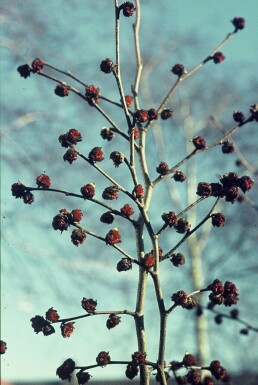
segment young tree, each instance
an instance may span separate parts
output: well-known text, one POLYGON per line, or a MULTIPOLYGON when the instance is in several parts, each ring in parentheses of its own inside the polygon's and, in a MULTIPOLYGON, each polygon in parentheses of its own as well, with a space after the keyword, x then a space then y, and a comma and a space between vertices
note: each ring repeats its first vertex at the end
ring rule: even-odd
MULTIPOLYGON (((97 233, 92 223, 85 221, 85 227, 81 225, 83 217, 83 206, 69 210, 62 207, 52 220, 53 230, 71 231, 71 240, 75 247, 88 242, 86 238, 93 237, 106 248, 110 246, 122 255, 116 266, 119 273, 133 269, 133 273, 138 275, 136 305, 133 310, 126 309, 98 310, 95 298, 82 297, 81 305, 87 314, 61 319, 57 311, 50 307, 44 316, 37 315, 31 319, 34 331, 48 336, 55 332, 54 325, 60 323, 62 337, 70 337, 74 329, 74 320, 104 315, 107 328, 112 329, 120 324, 122 317, 129 316, 134 322, 138 345, 131 357, 118 357, 114 360, 111 353, 101 350, 96 359, 97 364, 85 363, 82 367, 69 357, 57 370, 57 375, 62 379, 70 379, 72 373, 76 372, 78 383, 83 384, 89 381, 91 376, 88 371, 96 367, 119 364, 125 367, 126 376, 131 380, 139 374, 141 384, 149 384, 150 373, 155 373, 158 381, 165 385, 171 371, 178 383, 204 384, 213 383, 209 375, 201 380, 201 370, 209 370, 213 378, 227 380, 229 375, 217 359, 210 362, 197 362, 193 354, 186 353, 181 361, 172 361, 166 354, 167 332, 168 324, 179 307, 190 311, 197 308, 199 295, 204 293, 210 301, 210 307, 221 305, 230 307, 238 302, 238 291, 234 283, 227 280, 224 284, 218 279, 213 279, 208 285, 204 284, 201 270, 197 268, 195 279, 197 289, 188 294, 184 286, 170 292, 171 302, 164 298, 162 280, 162 269, 167 269, 168 263, 178 268, 186 262, 179 248, 189 241, 197 243, 196 233, 210 221, 213 227, 224 227, 225 215, 216 209, 222 202, 233 203, 238 199, 244 199, 244 194, 253 187, 253 180, 247 175, 240 176, 230 171, 216 179, 213 175, 208 181, 200 181, 196 186, 198 198, 176 213, 172 208, 158 214, 155 192, 166 179, 172 177, 174 183, 185 181, 186 175, 180 170, 181 166, 193 161, 195 157, 207 156, 213 148, 221 147, 223 153, 231 153, 234 148, 230 138, 242 127, 258 121, 258 107, 253 103, 247 118, 240 110, 233 113, 234 126, 207 145, 208 138, 200 135, 193 135, 189 152, 179 160, 181 152, 176 142, 172 151, 179 154, 174 166, 162 161, 152 170, 151 151, 146 140, 159 119, 163 121, 173 118, 174 112, 170 106, 170 99, 184 82, 207 64, 220 64, 225 58, 221 50, 225 43, 246 26, 243 17, 233 17, 233 31, 201 62, 189 70, 183 64, 174 64, 171 70, 176 79, 157 107, 142 108, 139 89, 142 70, 142 62, 139 37, 140 13, 140 0, 135 3, 114 1, 115 27, 115 58, 103 58, 99 69, 107 76, 114 76, 119 97, 111 97, 102 92, 97 85, 86 83, 67 71, 58 68, 44 60, 37 58, 30 64, 19 65, 18 71, 24 79, 35 73, 56 83, 55 94, 65 99, 73 93, 86 103, 107 121, 107 126, 101 130, 102 140, 112 143, 114 136, 121 139, 120 146, 107 155, 99 145, 89 149, 80 130, 69 129, 58 137, 61 146, 65 148, 64 161, 72 164, 80 159, 108 184, 100 190, 101 182, 82 181, 80 191, 67 191, 67 187, 52 188, 50 177, 42 172, 36 179, 36 186, 29 186, 20 181, 12 185, 12 195, 30 205, 34 200, 34 192, 55 193, 87 201, 91 204, 93 215, 96 207, 103 210, 100 219, 103 225, 97 233), (129 17, 135 17, 134 38, 137 67, 130 94, 126 94, 120 63, 120 23, 126 23, 129 17), (149 354, 145 323, 147 281, 152 281, 155 294, 151 306, 159 313, 159 331, 155 337, 158 341, 157 352, 149 354), (200 206, 201 218, 192 227, 187 215, 200 206), (123 168, 121 174, 101 165, 105 158, 110 158, 115 167, 123 168), (123 121, 116 111, 114 116, 104 108, 108 104, 123 113, 123 121), (164 252, 162 238, 165 233, 171 238, 164 252), (105 229, 104 225, 109 225, 120 219, 121 226, 105 229), (134 249, 130 245, 128 234, 135 234, 134 249), (209 201, 205 207, 200 205, 205 201, 209 201), (85 154, 81 147, 88 150, 85 154)), ((192 246, 192 256, 196 250, 198 258, 199 249, 192 246)), ((239 319, 234 311, 232 318, 239 319)))

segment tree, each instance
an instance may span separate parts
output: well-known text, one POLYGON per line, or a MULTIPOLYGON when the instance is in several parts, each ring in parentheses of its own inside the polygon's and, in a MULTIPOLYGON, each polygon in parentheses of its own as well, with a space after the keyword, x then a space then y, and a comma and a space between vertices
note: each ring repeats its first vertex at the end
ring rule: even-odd
MULTIPOLYGON (((165 108, 165 102, 156 110, 151 108, 147 110, 140 109, 138 97, 138 79, 141 69, 141 58, 138 54, 138 69, 133 91, 136 112, 128 111, 128 102, 121 87, 119 53, 117 49, 116 56, 116 62, 105 58, 101 63, 101 71, 113 73, 116 79, 122 102, 118 101, 114 103, 101 95, 99 97, 97 87, 88 86, 84 83, 79 83, 87 87, 85 96, 73 86, 67 86, 59 81, 55 91, 58 96, 66 96, 70 90, 78 95, 101 113, 108 121, 112 128, 101 133, 108 140, 114 132, 130 143, 130 156, 124 157, 126 146, 122 144, 119 152, 113 151, 110 156, 116 166, 126 164, 134 182, 134 189, 131 188, 131 180, 123 180, 123 187, 113 177, 113 173, 117 176, 113 170, 103 171, 94 162, 102 161, 103 156, 102 149, 95 147, 91 150, 88 156, 81 154, 74 145, 81 141, 81 136, 79 130, 70 130, 60 136, 60 141, 63 147, 69 148, 64 158, 71 164, 78 155, 96 170, 100 172, 113 185, 103 189, 103 200, 116 199, 118 191, 122 192, 133 202, 135 207, 127 206, 127 199, 120 210, 115 209, 98 200, 90 198, 88 190, 94 190, 93 185, 88 183, 82 187, 81 195, 75 193, 63 194, 88 199, 112 212, 101 220, 110 221, 113 215, 126 218, 136 230, 139 252, 138 259, 131 256, 129 252, 120 249, 116 245, 120 240, 120 232, 115 228, 110 230, 105 237, 96 234, 89 230, 84 231, 78 224, 81 214, 78 210, 67 211, 62 210, 54 217, 53 224, 54 229, 66 230, 70 225, 77 228, 72 233, 72 241, 77 244, 84 241, 86 234, 93 236, 112 246, 126 257, 126 263, 130 265, 128 258, 135 264, 139 266, 140 275, 137 307, 136 313, 126 312, 135 318, 136 327, 138 335, 138 347, 140 354, 133 356, 132 361, 134 365, 127 364, 136 371, 136 359, 140 360, 141 378, 147 380, 147 365, 143 365, 145 361, 145 339, 142 327, 142 307, 144 288, 147 276, 151 276, 153 280, 160 312, 161 326, 161 332, 165 333, 164 325, 168 314, 180 305, 195 306, 191 295, 187 295, 183 292, 179 294, 171 295, 175 304, 165 311, 163 299, 161 295, 159 280, 159 260, 158 237, 168 231, 169 226, 176 229, 179 234, 186 233, 180 241, 179 237, 175 245, 179 246, 204 223, 211 218, 219 220, 219 227, 223 222, 223 216, 214 216, 212 207, 207 211, 199 225, 190 230, 187 221, 180 216, 194 206, 189 206, 178 215, 169 210, 162 215, 163 224, 156 233, 153 228, 156 223, 160 223, 161 219, 155 213, 153 225, 149 220, 147 213, 153 187, 159 185, 161 181, 170 175, 174 175, 174 180, 183 178, 182 173, 177 173, 178 165, 171 167, 164 162, 160 162, 156 168, 160 176, 151 182, 146 161, 151 155, 145 152, 145 137, 147 130, 153 126, 157 117, 157 112, 163 115, 163 119, 172 114, 171 109, 165 108), (109 102, 121 110, 121 102, 124 111, 129 133, 120 130, 118 126, 97 101, 98 97, 109 102), (144 195, 136 177, 138 171, 134 166, 134 155, 139 153, 140 165, 144 172, 145 190, 144 195), (143 227, 146 226, 145 235, 150 237, 150 242, 144 248, 142 243, 143 227), (140 145, 134 140, 133 129, 135 125, 140 135, 140 145), (138 210, 140 214, 138 220, 130 220, 132 210, 138 210), (178 302, 180 298, 176 298, 182 294, 182 304, 178 302)), ((242 115, 240 121, 238 115, 233 115, 238 124, 231 130, 224 134, 210 146, 206 146, 202 136, 193 137, 194 150, 180 164, 185 163, 187 159, 192 159, 198 154, 220 145, 222 140, 224 141, 239 128, 256 119, 256 107, 252 106, 250 118, 244 119, 242 115)), ((218 54, 218 50, 214 50, 201 64, 186 73, 182 65, 173 66, 172 72, 179 77, 169 95, 170 97, 179 85, 199 68, 210 61, 220 62, 223 58, 223 54, 218 54)), ((51 65, 41 60, 37 59, 30 65, 19 66, 19 71, 24 77, 32 72, 56 81, 51 73, 45 72, 45 68, 61 71, 51 65)), ((60 322, 54 310, 50 308, 47 317, 44 321, 40 318, 33 318, 33 325, 36 331, 43 330, 47 334, 53 331, 50 321, 60 322)), ((35 188, 19 183, 13 185, 13 195, 24 199, 26 203, 31 203, 32 197, 31 193, 35 188)), ((160 341, 158 365, 150 362, 148 367, 156 369, 163 382, 165 382, 165 377, 163 365, 164 345, 164 334, 160 341)), ((230 174, 222 178, 223 190, 233 187, 236 193, 236 184, 248 183, 248 189, 253 186, 250 178, 243 179, 236 177, 230 186, 224 184, 234 175, 230 174)), ((218 190, 212 192, 210 182, 203 185, 198 186, 199 203, 210 196, 218 195, 218 190)), ((170 257, 174 258, 173 264, 181 264, 183 260, 182 256, 173 253, 178 249, 173 247, 165 256, 161 256, 161 264, 170 257)), ((47 175, 41 174, 37 179, 38 188, 35 190, 51 191, 47 175)), ((110 322, 119 322, 116 311, 106 312, 112 316, 110 322)), ((102 314, 95 311, 94 305, 91 309, 84 305, 89 314, 102 314)), ((222 191, 220 198, 227 196, 227 200, 235 200, 235 196, 228 198, 226 191, 222 191)), ((57 372, 62 375, 65 367, 72 364, 70 360, 57 372)), ((217 290, 216 282, 213 287, 209 285, 201 290, 217 290)), ((62 333, 67 336, 68 331, 63 325, 62 333)), ((72 75, 65 70, 67 77, 76 80, 72 75)), ((237 297, 236 290, 233 286, 233 298, 237 297)), ((107 354, 98 358, 108 360, 107 354)), ((138 37, 136 33, 136 49, 138 46, 138 37)), ((121 12, 125 10, 125 5, 121 5, 121 12)), ((236 33, 227 36, 226 41, 236 33)), ((69 333, 74 328, 69 325, 69 333)), ((189 366, 184 360, 183 366, 189 366)), ((137 4, 138 12, 141 5, 137 4)), ((94 300, 90 299, 91 307, 94 300)), ((97 362, 100 365, 107 362, 97 362)), ((117 34, 117 47, 119 47, 117 34)), ((66 325, 70 322, 66 319, 66 325)), ((116 20, 118 28, 118 17, 116 20)), ((179 150, 177 155, 181 155, 179 150)), ((129 371, 129 376, 133 374, 129 371)), ((245 191, 246 186, 242 187, 245 191)), ((98 186, 102 184, 98 182, 98 186)))

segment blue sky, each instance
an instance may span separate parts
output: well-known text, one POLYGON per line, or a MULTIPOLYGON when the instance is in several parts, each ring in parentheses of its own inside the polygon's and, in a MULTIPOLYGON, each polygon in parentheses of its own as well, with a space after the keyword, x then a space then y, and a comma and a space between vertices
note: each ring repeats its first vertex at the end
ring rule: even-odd
MULTIPOLYGON (((97 180, 99 191, 107 185, 82 163, 70 166, 62 162, 63 150, 58 143, 58 136, 74 126, 83 132, 86 155, 90 148, 102 145, 109 152, 108 144, 102 142, 98 132, 106 123, 103 118, 96 117, 95 111, 77 101, 74 96, 64 99, 58 98, 53 94, 54 85, 47 80, 34 76, 26 80, 20 78, 16 70, 19 65, 31 61, 38 56, 62 69, 69 69, 89 84, 98 84, 103 92, 113 98, 118 98, 111 78, 98 72, 100 60, 115 55, 114 40, 113 0, 96 2, 77 0, 71 2, 58 0, 30 1, 11 0, 2 4, 1 32, 2 87, 1 96, 2 162, 1 166, 2 244, 2 317, 1 338, 7 341, 8 351, 2 358, 2 377, 7 380, 29 380, 54 379, 57 366, 70 356, 80 364, 92 363, 100 350, 110 350, 113 359, 118 359, 121 348, 127 359, 137 346, 132 337, 132 321, 123 317, 122 327, 109 331, 105 327, 105 320, 96 317, 76 323, 75 334, 69 339, 62 339, 58 329, 50 338, 34 334, 29 321, 35 314, 43 315, 52 305, 64 317, 83 313, 80 304, 82 297, 87 296, 98 299, 100 309, 123 308, 125 303, 133 309, 136 278, 135 271, 121 277, 115 270, 118 254, 88 239, 86 244, 76 248, 70 243, 69 232, 61 235, 51 229, 52 218, 62 206, 70 210, 80 205, 76 200, 48 194, 37 195, 35 203, 30 208, 10 195, 10 186, 19 179, 32 186, 36 176, 43 172, 50 175, 54 185, 78 192, 82 184, 97 180), (107 276, 112 276, 112 282, 102 276, 104 265, 107 276), (132 340, 132 346, 128 345, 128 339, 132 340)), ((245 2, 238 0, 216 1, 165 1, 142 0, 141 52, 147 69, 152 66, 150 58, 154 58, 154 66, 149 78, 150 82, 151 99, 158 103, 164 88, 166 93, 171 77, 170 69, 175 63, 183 62, 188 69, 203 60, 209 53, 233 28, 229 20, 238 15, 246 18, 246 28, 238 33, 223 49, 226 59, 221 65, 216 66, 210 63, 182 88, 172 101, 179 112, 189 102, 194 131, 202 128, 212 140, 217 133, 205 128, 203 114, 214 114, 229 129, 232 125, 232 110, 240 108, 247 114, 249 106, 257 102, 258 5, 256 0, 245 2), (213 105, 212 91, 216 94, 217 111, 213 105)), ((121 65, 124 72, 127 93, 134 77, 134 53, 132 35, 132 19, 121 20, 121 65)), ((187 332, 179 327, 185 314, 179 311, 175 316, 175 327, 171 328, 169 338, 175 343, 169 344, 168 355, 175 355, 174 344, 179 346, 176 359, 180 359, 186 350, 194 352, 193 318, 189 317, 187 332), (180 343, 186 334, 187 344, 180 343)), ((237 369, 223 341, 227 332, 230 344, 238 337, 239 327, 230 323, 225 326, 225 332, 216 328, 213 336, 223 348, 212 347, 212 352, 232 370, 237 369)), ((235 158, 220 160, 215 150, 212 160, 202 159, 205 170, 201 176, 211 179, 233 167, 235 158)), ((248 162, 257 166, 257 156, 254 149, 258 142, 254 125, 249 125, 241 141, 248 162)), ((242 357, 238 355, 237 362, 244 368, 255 361, 256 334, 241 340, 242 357)), ((169 149, 165 157, 173 163, 185 150, 185 143, 174 152, 174 142, 182 139, 182 132, 174 131, 172 140, 167 126, 163 125, 163 138, 169 149)), ((249 221, 250 240, 244 239, 241 243, 241 252, 246 249, 245 267, 249 272, 254 260, 253 245, 257 220, 249 221)), ((257 317, 253 298, 249 298, 250 282, 238 279, 249 311, 247 318, 254 322, 257 317)), ((155 203, 150 212, 154 213, 157 206, 164 211, 170 209, 167 190, 158 190, 155 203)), ((224 242, 222 233, 211 236, 211 250, 207 258, 212 267, 219 250, 215 245, 224 242)), ((123 375, 124 368, 111 367, 93 372, 94 379, 123 375)), ((157 165, 159 158, 155 135, 151 131, 149 139, 150 152, 149 159, 150 165, 157 165)), ((83 208, 87 222, 97 226, 95 217, 101 213, 87 202, 83 208)), ((221 273, 223 281, 227 279, 226 273, 237 270, 238 262, 224 261, 225 270, 214 267, 214 274, 221 273)), ((236 235, 239 229, 232 215, 237 206, 225 207, 236 235)), ((181 289, 181 282, 186 279, 180 271, 174 278, 174 291, 181 289)), ((158 318, 149 303, 146 310, 151 318, 150 331, 158 318)), ((172 289, 168 289, 171 276, 164 271, 165 291, 168 301, 172 289)), ((107 169, 129 184, 122 169, 113 170, 108 164, 107 169)), ((178 113, 175 117, 174 130, 178 127, 183 130, 182 116, 178 113)), ((183 187, 179 185, 177 194, 182 198, 181 205, 185 204, 187 198, 183 187)), ((150 351, 154 351, 157 341, 150 336, 149 341, 150 351)), ((149 97, 148 87, 143 87, 143 105, 149 97)), ((164 236, 164 244, 169 248, 171 235, 164 236)), ((206 264, 207 279, 215 277, 206 264)), ((229 231, 228 242, 236 241, 229 231)), ((128 244, 128 250, 133 253, 134 245, 128 244)), ((191 284, 187 281, 185 290, 191 290, 191 284)), ((117 115, 118 122, 122 125, 122 118, 117 115)), ((248 207, 245 215, 252 213, 248 207)), ((189 265, 186 270, 189 277, 189 265)), ((249 195, 254 199, 255 193, 249 195)))

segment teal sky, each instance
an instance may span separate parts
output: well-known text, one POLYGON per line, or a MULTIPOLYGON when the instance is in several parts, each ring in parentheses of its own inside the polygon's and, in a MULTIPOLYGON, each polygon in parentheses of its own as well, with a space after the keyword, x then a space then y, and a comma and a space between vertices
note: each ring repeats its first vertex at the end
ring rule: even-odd
MULTIPOLYGON (((82 164, 69 165, 62 162, 63 151, 58 142, 58 136, 74 126, 83 133, 84 141, 82 147, 86 154, 93 146, 102 146, 106 152, 111 150, 101 139, 98 131, 107 123, 91 109, 73 96, 63 99, 54 96, 54 83, 36 76, 23 80, 15 69, 38 56, 62 69, 69 69, 88 84, 98 84, 105 95, 117 100, 113 79, 99 72, 99 62, 107 57, 115 58, 113 0, 102 0, 95 2, 88 0, 27 0, 3 0, 1 7, 1 158, 1 177, 2 273, 1 288, 2 302, 1 338, 8 343, 7 353, 1 357, 2 379, 10 381, 54 380, 56 368, 69 356, 79 365, 92 364, 100 350, 109 350, 113 360, 119 359, 122 350, 126 360, 136 348, 131 320, 124 317, 119 328, 107 331, 104 318, 96 317, 76 322, 74 335, 69 339, 62 339, 57 325, 55 334, 48 337, 34 334, 29 319, 36 314, 42 315, 52 306, 64 317, 83 314, 80 303, 83 296, 98 299, 99 310, 134 307, 135 286, 137 277, 136 270, 121 276, 114 270, 120 255, 90 239, 77 249, 70 242, 70 232, 60 235, 51 228, 52 217, 63 207, 72 210, 82 204, 76 200, 49 194, 36 194, 34 205, 26 206, 11 196, 10 186, 19 179, 28 185, 34 185, 36 176, 44 172, 51 176, 53 187, 63 186, 69 191, 78 192, 83 184, 96 181, 100 192, 108 184, 82 164)), ((188 69, 202 61, 233 28, 230 22, 236 15, 246 18, 246 28, 231 39, 222 50, 227 59, 217 67, 210 63, 182 88, 171 103, 177 108, 173 125, 174 134, 172 139, 167 125, 162 126, 164 142, 168 145, 166 160, 173 164, 186 151, 182 136, 183 127, 190 129, 182 119, 183 107, 189 103, 193 124, 191 134, 185 134, 188 140, 202 128, 212 142, 218 133, 210 130, 206 118, 213 113, 228 130, 232 125, 232 110, 241 109, 247 114, 250 105, 257 102, 258 26, 258 2, 254 0, 201 1, 143 0, 140 44, 146 70, 153 66, 148 87, 143 87, 142 105, 151 100, 158 105, 162 95, 168 91, 172 76, 170 70, 175 63, 183 63, 188 69), (173 150, 177 139, 184 144, 173 150)), ((257 222, 250 208, 246 208, 242 230, 247 216, 251 240, 242 239, 238 253, 246 252, 244 270, 251 274, 249 280, 242 279, 237 261, 224 258, 222 268, 216 265, 216 256, 221 254, 221 245, 224 241, 222 232, 211 235, 205 268, 208 282, 221 273, 222 280, 238 278, 243 300, 243 318, 253 323, 257 322, 257 299, 248 295, 251 285, 255 294, 258 289, 253 270, 255 237, 257 222)), ((239 336, 239 326, 225 323, 225 329, 213 329, 211 354, 222 361, 231 371, 254 368, 257 360, 257 335, 244 336, 239 343, 241 352, 234 361, 229 348, 239 336)), ((186 331, 180 328, 186 314, 179 311, 169 332, 168 360, 181 358, 186 350, 194 353, 193 323, 194 317, 189 316, 186 331)), ((126 93, 129 93, 135 70, 132 25, 134 18, 121 20, 121 67, 124 74, 126 93)), ((235 158, 220 159, 215 150, 210 159, 203 159, 194 166, 209 180, 235 167, 235 158)), ((257 127, 249 125, 241 141, 247 161, 257 168, 257 127)), ((224 208, 234 229, 233 234, 228 230, 227 244, 235 242, 241 231, 241 214, 236 213, 238 205, 224 208), (238 224, 233 215, 240 215, 238 224)), ((174 287, 170 288, 170 273, 164 269, 165 294, 168 302, 172 292, 180 289, 185 276, 181 270, 173 279, 174 287)), ((85 202, 82 208, 86 225, 90 224, 98 230, 100 210, 85 202)), ((92 372, 93 380, 123 376, 124 368, 110 367, 92 372)), ((158 190, 155 203, 149 212, 154 213, 157 207, 163 212, 171 208, 166 190, 158 190)), ((160 160, 155 135, 151 132, 149 138, 149 161, 154 170, 160 160)), ((151 305, 151 287, 146 311, 151 319, 147 325, 153 331, 158 318, 151 305)), ((106 167, 128 187, 130 182, 122 169, 113 170, 106 155, 106 167)), ((187 200, 184 188, 180 185, 177 192, 182 210, 187 200)), ((157 341, 149 334, 150 353, 155 351, 157 341)), ((170 246, 171 236, 166 234, 163 241, 166 249, 170 246)), ((128 243, 128 252, 134 253, 134 245, 128 243)), ((257 187, 249 196, 254 200, 257 195, 257 187)), ((134 236, 130 231, 123 234, 128 239, 134 236)), ((191 291, 191 285, 188 278, 185 289, 191 291)), ((119 124, 124 124, 121 116, 116 114, 119 124)), ((186 277, 190 276, 190 267, 186 266, 186 277)), ((208 206, 204 206, 198 215, 202 215, 208 206)), ((116 208, 123 204, 118 202, 116 208)))

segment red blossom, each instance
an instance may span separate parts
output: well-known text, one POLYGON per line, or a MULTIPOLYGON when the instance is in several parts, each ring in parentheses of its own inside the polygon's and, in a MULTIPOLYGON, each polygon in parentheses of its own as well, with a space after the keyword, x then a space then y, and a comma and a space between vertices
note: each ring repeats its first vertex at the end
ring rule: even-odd
POLYGON ((57 322, 60 317, 57 311, 52 308, 54 307, 51 307, 46 313, 46 319, 51 322, 57 322))
POLYGON ((74 330, 74 322, 69 322, 67 323, 61 324, 60 329, 61 327, 61 333, 64 338, 70 337, 74 330))
POLYGON ((96 358, 96 360, 97 364, 103 367, 107 365, 107 363, 108 365, 111 359, 109 355, 109 352, 101 351, 96 358))
POLYGON ((85 200, 86 199, 90 199, 94 197, 95 193, 95 184, 93 183, 89 183, 81 187, 81 193, 85 200))
POLYGON ((51 184, 50 178, 49 176, 45 174, 43 174, 39 175, 36 179, 36 183, 38 186, 39 187, 45 188, 49 188, 51 184))
POLYGON ((44 62, 39 58, 35 58, 31 64, 32 72, 35 73, 40 73, 42 70, 44 66, 44 62))
POLYGON ((221 52, 216 52, 213 56, 212 58, 214 63, 217 64, 221 63, 224 59, 225 61, 225 57, 223 53, 221 52))
POLYGON ((141 184, 137 184, 139 185, 136 185, 133 191, 133 195, 138 199, 143 199, 144 197, 144 189, 142 185, 141 184))
POLYGON ((118 228, 113 228, 115 229, 110 230, 106 236, 105 238, 106 240, 106 244, 113 245, 114 245, 121 242, 121 236, 118 228))
POLYGON ((5 341, 1 340, 0 341, 0 354, 4 354, 6 352, 7 348, 7 343, 5 341))
POLYGON ((101 147, 96 147, 92 149, 89 154, 88 157, 90 161, 90 162, 94 163, 95 162, 100 162, 104 159, 103 152, 101 147))
POLYGON ((67 86, 63 84, 58 84, 55 89, 54 92, 57 96, 63 97, 68 96, 69 92, 69 90, 67 86))
POLYGON ((91 314, 92 313, 95 311, 97 305, 97 301, 90 298, 86 298, 84 296, 81 302, 81 305, 83 309, 87 311, 87 313, 91 314))
POLYGON ((129 204, 125 204, 120 210, 121 214, 125 217, 129 217, 134 214, 134 210, 133 209, 129 204))
POLYGON ((62 380, 69 380, 70 382, 72 372, 74 371, 75 367, 75 363, 72 359, 68 358, 70 359, 65 360, 63 364, 57 368, 56 373, 58 377, 62 380))
POLYGON ((76 246, 78 246, 84 242, 86 238, 86 231, 84 229, 80 228, 72 231, 71 238, 72 243, 76 246))

